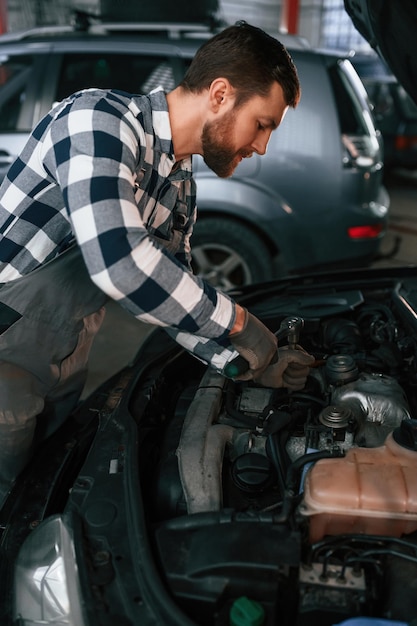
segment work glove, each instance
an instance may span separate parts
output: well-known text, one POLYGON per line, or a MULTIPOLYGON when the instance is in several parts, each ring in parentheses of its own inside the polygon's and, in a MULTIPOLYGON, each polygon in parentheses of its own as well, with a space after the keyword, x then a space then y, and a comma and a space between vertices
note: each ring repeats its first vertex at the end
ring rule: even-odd
POLYGON ((270 365, 259 375, 253 379, 262 386, 274 388, 288 388, 289 390, 296 391, 303 389, 310 371, 311 366, 315 360, 313 356, 309 354, 299 346, 295 350, 285 346, 278 350, 278 361, 270 365))
POLYGON ((243 374, 236 377, 236 380, 250 380, 262 374, 274 358, 276 359, 277 349, 277 339, 273 333, 257 318, 245 309, 243 309, 245 315, 242 329, 238 332, 231 332, 229 338, 233 346, 249 364, 249 370, 243 374))

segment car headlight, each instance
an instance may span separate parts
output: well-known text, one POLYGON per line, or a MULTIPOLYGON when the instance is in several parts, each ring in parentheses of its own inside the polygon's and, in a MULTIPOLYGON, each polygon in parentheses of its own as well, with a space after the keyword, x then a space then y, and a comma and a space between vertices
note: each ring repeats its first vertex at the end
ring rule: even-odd
POLYGON ((40 524, 26 539, 19 552, 15 569, 14 604, 14 618, 23 626, 45 625, 52 624, 56 626, 85 626, 83 614, 80 583, 75 555, 73 531, 65 516, 57 515, 49 518, 40 524))

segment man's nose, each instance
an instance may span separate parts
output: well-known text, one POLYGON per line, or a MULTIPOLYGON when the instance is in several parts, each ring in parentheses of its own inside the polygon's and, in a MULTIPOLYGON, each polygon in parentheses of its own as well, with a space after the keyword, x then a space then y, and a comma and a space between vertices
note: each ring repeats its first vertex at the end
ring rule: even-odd
POLYGON ((271 133, 267 133, 263 132, 263 134, 259 133, 252 144, 252 147, 255 152, 261 156, 265 154, 266 153, 271 133))

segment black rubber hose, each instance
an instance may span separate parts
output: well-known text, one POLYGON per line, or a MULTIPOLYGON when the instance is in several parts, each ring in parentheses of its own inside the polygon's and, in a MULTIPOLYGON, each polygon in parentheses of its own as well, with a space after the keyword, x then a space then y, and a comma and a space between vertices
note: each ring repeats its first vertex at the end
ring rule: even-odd
POLYGON ((297 487, 298 476, 301 469, 308 463, 313 463, 319 460, 327 458, 339 458, 344 456, 343 452, 339 450, 332 451, 324 450, 316 452, 304 454, 291 463, 288 469, 285 482, 287 490, 292 491, 297 487))
POLYGON ((212 511, 193 514, 170 519, 157 526, 162 527, 172 530, 189 530, 207 527, 208 526, 225 524, 237 522, 273 523, 275 517, 273 513, 260 511, 242 512, 237 512, 233 509, 224 509, 220 511, 212 511))
POLYGON ((308 463, 312 463, 324 458, 337 458, 343 456, 343 453, 339 451, 320 451, 313 453, 308 453, 297 458, 288 468, 285 481, 285 488, 283 496, 283 502, 281 512, 275 515, 274 520, 275 523, 283 523, 288 521, 291 514, 297 501, 299 496, 296 491, 298 484, 299 471, 308 463))

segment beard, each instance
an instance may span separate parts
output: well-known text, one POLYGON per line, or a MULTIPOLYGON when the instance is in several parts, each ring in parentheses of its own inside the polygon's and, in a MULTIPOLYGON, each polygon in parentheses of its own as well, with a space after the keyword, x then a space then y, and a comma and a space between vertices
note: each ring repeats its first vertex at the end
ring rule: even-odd
POLYGON ((222 118, 213 122, 208 122, 204 125, 201 138, 203 153, 203 158, 207 166, 219 177, 224 178, 231 176, 242 158, 251 154, 247 151, 240 151, 236 152, 231 143, 231 138, 233 133, 235 118, 233 111, 229 111, 222 118))

